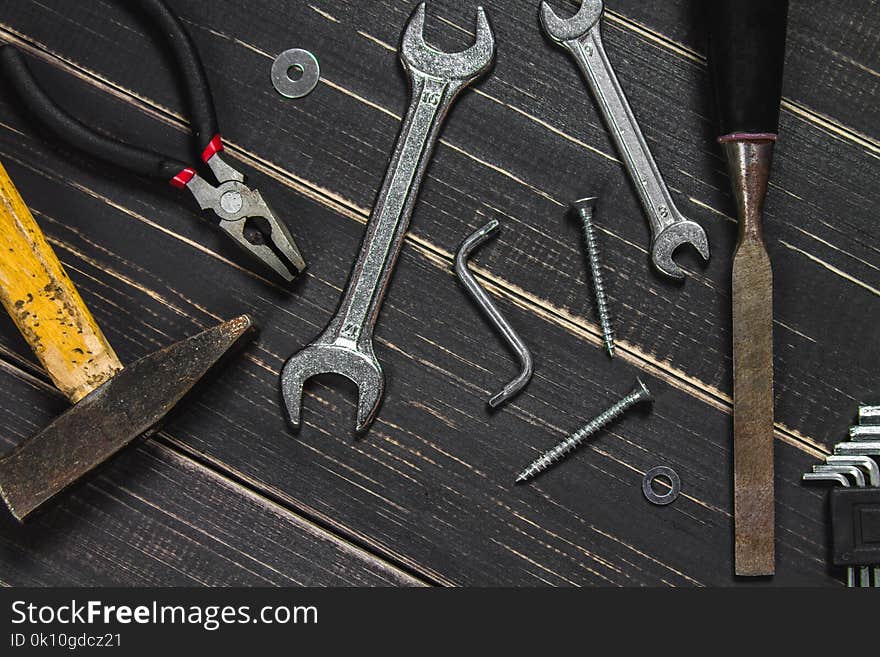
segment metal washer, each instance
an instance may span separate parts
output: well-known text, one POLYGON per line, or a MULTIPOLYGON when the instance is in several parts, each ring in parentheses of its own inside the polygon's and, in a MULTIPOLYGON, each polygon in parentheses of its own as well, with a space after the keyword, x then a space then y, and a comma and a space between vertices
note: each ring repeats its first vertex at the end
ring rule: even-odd
POLYGON ((665 466, 657 466, 652 468, 645 474, 642 484, 643 495, 652 503, 656 505, 667 505, 675 501, 679 495, 681 484, 679 476, 672 468, 665 466), (661 495, 656 492, 652 485, 653 481, 660 476, 668 478, 671 483, 671 491, 661 495))
POLYGON ((282 53, 274 60, 271 71, 272 83, 278 93, 288 98, 300 98, 306 96, 314 90, 320 78, 320 67, 317 59, 311 52, 301 49, 290 49, 282 53), (291 68, 298 68, 302 70, 301 78, 294 80, 287 73, 291 68))

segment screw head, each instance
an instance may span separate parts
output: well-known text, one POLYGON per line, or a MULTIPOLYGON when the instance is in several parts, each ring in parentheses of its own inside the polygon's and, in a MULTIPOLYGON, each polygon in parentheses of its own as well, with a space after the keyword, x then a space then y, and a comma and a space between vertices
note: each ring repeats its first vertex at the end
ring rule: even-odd
POLYGON ((571 205, 571 209, 575 216, 581 217, 585 214, 591 217, 593 213, 596 201, 599 198, 594 196, 584 198, 574 201, 571 205))
POLYGON ((651 393, 641 378, 637 377, 637 384, 636 391, 639 395, 641 401, 653 402, 653 397, 651 393))

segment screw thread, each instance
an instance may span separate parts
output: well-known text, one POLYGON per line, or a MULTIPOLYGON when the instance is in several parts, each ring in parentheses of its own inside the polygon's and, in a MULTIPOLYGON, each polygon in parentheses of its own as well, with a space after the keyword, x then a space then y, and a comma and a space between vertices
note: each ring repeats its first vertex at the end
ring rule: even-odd
POLYGON ((600 264, 600 251, 592 218, 592 207, 579 206, 577 211, 581 220, 583 237, 586 246, 589 265, 593 282, 594 293, 605 347, 611 357, 614 357, 614 336, 611 324, 611 317, 600 264))
POLYGON ((651 395, 646 386, 639 380, 633 391, 615 403, 602 413, 590 421, 580 429, 554 447, 537 458, 518 475, 516 482, 521 483, 528 481, 544 471, 568 455, 594 434, 638 403, 651 400, 651 395))

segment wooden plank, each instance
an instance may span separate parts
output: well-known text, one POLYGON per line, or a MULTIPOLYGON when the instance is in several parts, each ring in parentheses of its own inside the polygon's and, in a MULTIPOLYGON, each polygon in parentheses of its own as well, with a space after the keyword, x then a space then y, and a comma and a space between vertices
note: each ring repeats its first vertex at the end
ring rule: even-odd
MULTIPOLYGON (((153 440, 124 453, 103 471, 32 522, 22 527, 5 512, 0 519, 0 577, 7 586, 134 586, 138 585, 171 586, 414 585, 418 581, 298 516, 153 440)), ((5 364, 0 364, 0 384, 4 392, 0 412, 4 449, 40 429, 67 406, 59 394, 44 384, 5 364)))
MULTIPOLYGON (((412 233, 446 253, 472 228, 469 220, 480 203, 500 209, 517 228, 495 270, 501 280, 513 282, 551 311, 583 320, 584 307, 572 296, 583 280, 580 248, 574 231, 563 222, 561 205, 584 192, 583 169, 588 164, 613 216, 598 219, 612 241, 605 260, 622 284, 609 286, 614 307, 621 308, 618 334, 640 359, 670 364, 669 370, 711 395, 728 399, 730 374, 727 291, 734 234, 723 166, 708 138, 711 121, 701 114, 706 79, 702 65, 631 37, 631 65, 636 73, 654 69, 629 89, 635 107, 662 106, 664 112, 639 112, 663 170, 674 188, 689 190, 681 208, 707 228, 714 251, 713 263, 680 290, 649 271, 645 250, 649 235, 640 210, 588 103, 574 68, 557 52, 563 84, 550 85, 544 77, 504 69, 527 62, 529 49, 547 48, 539 36, 528 34, 531 41, 520 47, 520 56, 502 59, 483 91, 465 98, 446 134, 422 201, 425 210, 416 217, 412 233), (560 136, 534 117, 566 116, 565 132, 560 136), (514 112, 512 103, 529 98, 531 106, 514 112), (520 147, 520 143, 541 143, 536 153, 520 147), (680 90, 662 80, 683 80, 680 90)), ((870 392, 880 352, 861 316, 880 288, 875 248, 869 236, 876 199, 873 186, 880 164, 872 152, 786 113, 785 139, 780 146, 767 215, 771 254, 777 266, 777 371, 780 426, 813 442, 833 442, 845 429, 849 407, 870 392), (831 312, 818 312, 811 295, 826 286, 831 312), (830 222, 824 209, 830 194, 838 211, 830 222), (844 350, 859 345, 859 359, 852 359, 844 350), (817 378, 812 365, 819 362, 825 371, 817 378), (802 163, 829 162, 820 170, 802 163), (828 407, 843 409, 840 415, 825 412, 828 407)), ((220 24, 209 27, 188 19, 210 57, 219 89, 228 88, 226 70, 244 72, 227 91, 231 99, 256 98, 258 103, 220 103, 231 115, 226 132, 255 156, 297 179, 306 174, 306 194, 321 194, 325 202, 353 206, 359 215, 367 212, 397 128, 393 110, 404 106, 406 93, 393 52, 376 43, 395 37, 406 8, 395 4, 382 15, 383 2, 370 11, 348 7, 332 20, 314 12, 303 12, 304 31, 327 42, 321 50, 328 88, 319 88, 307 102, 281 104, 260 78, 273 47, 264 41, 279 38, 271 12, 263 9, 239 31, 254 32, 253 42, 231 41, 220 24), (377 38, 359 29, 368 18, 384 31, 377 38), (335 112, 315 111, 321 105, 335 107, 335 112), (294 117, 288 120, 277 108, 282 107, 294 117), (251 80, 251 93, 239 88, 251 80), (296 166, 286 164, 296 152, 296 166)), ((120 69, 124 88, 151 87, 161 106, 177 104, 170 77, 158 67, 134 78, 120 69)), ((108 66, 88 48, 70 42, 69 31, 58 32, 60 42, 99 69, 108 66)), ((144 138, 121 111, 107 120, 107 129, 144 138)), ((440 41, 456 36, 456 29, 437 21, 431 35, 440 41)), ((146 60, 151 44, 125 55, 146 60)), ((448 9, 451 16, 466 16, 465 9, 448 9)), ((114 47, 133 48, 134 38, 114 47)), ((683 261, 697 267, 692 256, 685 253, 683 261)), ((215 22, 214 13, 199 18, 215 22)))
MULTIPOLYGON (((210 315, 247 310, 264 320, 261 340, 166 428, 176 446, 394 560, 440 582, 468 584, 730 584, 729 416, 724 405, 708 397, 696 403, 660 368, 649 369, 648 383, 659 395, 653 415, 628 417, 591 447, 531 487, 513 487, 516 470, 624 390, 644 364, 606 361, 595 337, 574 323, 562 323, 522 297, 503 299, 502 308, 533 344, 540 365, 534 383, 511 407, 493 416, 485 411, 485 399, 510 373, 509 358, 455 284, 447 263, 429 250, 407 246, 378 331, 379 354, 389 373, 389 388, 378 422, 364 440, 352 440, 353 397, 350 390, 323 382, 308 388, 304 431, 294 436, 284 424, 277 389, 277 372, 288 353, 312 337, 333 308, 361 230, 355 222, 336 222, 317 204, 305 215, 326 228, 335 246, 314 264, 302 295, 280 302, 254 280, 218 267, 215 259, 151 228, 120 206, 125 186, 87 174, 73 186, 64 182, 75 170, 37 150, 29 154, 21 137, 17 156, 31 160, 29 167, 6 160, 22 191, 53 186, 54 194, 36 202, 38 215, 77 283, 90 292, 88 299, 124 361, 157 342, 190 332, 210 315), (657 511, 641 498, 640 475, 657 462, 671 463, 684 477, 685 496, 671 508, 657 511), (102 233, 102 249, 89 249, 90 234, 102 233), (189 265, 184 276, 174 263, 184 259, 189 265), (100 193, 81 188, 94 182, 100 193), (437 318, 437 306, 449 309, 437 318)), ((824 567, 824 511, 821 494, 796 483, 816 457, 780 442, 780 583, 831 584, 824 567)), ((180 210, 173 205, 155 208, 152 220, 171 226, 180 210)), ((501 246, 497 244, 476 260, 484 267, 501 246)))
MULTIPOLYGON (((830 4, 819 0, 800 0, 790 3, 787 58, 784 94, 789 111, 809 110, 827 119, 837 127, 867 136, 877 145, 877 126, 880 121, 880 112, 875 101, 880 85, 880 32, 876 19, 876 8, 871 0, 847 0, 830 4)), ((697 57, 705 57, 705 19, 701 0, 671 0, 661 3, 641 2, 637 0, 612 0, 605 5, 610 9, 609 22, 640 32, 647 39, 656 39, 670 48, 682 48, 697 57)))
MULTIPOLYGON (((209 61, 227 132, 244 151, 264 162, 275 180, 252 176, 291 222, 316 268, 290 302, 210 258, 174 235, 216 248, 221 243, 172 195, 88 162, 81 171, 53 161, 55 184, 69 178, 125 211, 112 211, 71 194, 40 200, 44 211, 57 222, 76 212, 78 236, 57 224, 56 240, 79 245, 67 257, 79 264, 88 288, 109 299, 103 312, 133 356, 187 331, 210 316, 258 304, 277 333, 264 335, 260 384, 253 393, 274 417, 255 426, 273 448, 254 456, 252 445, 227 455, 197 429, 181 443, 272 488, 280 485, 297 507, 330 519, 384 553, 414 562, 441 581, 490 581, 516 554, 521 563, 499 581, 516 582, 549 569, 575 581, 592 581, 568 561, 544 554, 539 541, 523 541, 506 515, 488 522, 498 536, 514 535, 497 567, 481 569, 481 562, 502 555, 481 551, 476 566, 455 558, 474 541, 464 527, 452 533, 463 547, 446 555, 430 541, 438 529, 461 518, 446 509, 428 530, 410 518, 403 528, 363 521, 350 488, 317 492, 327 481, 318 473, 302 485, 284 463, 290 444, 281 424, 273 375, 286 355, 313 336, 333 308, 360 238, 360 228, 382 173, 407 94, 394 55, 375 34, 358 33, 366 14, 395 41, 408 6, 383 3, 342 7, 335 22, 305 14, 302 33, 315 40, 326 72, 325 84, 304 102, 279 104, 263 78, 271 53, 289 46, 290 34, 278 30, 278 6, 245 25, 230 20, 231 5, 209 17, 201 6, 181 4, 209 61), (227 24, 256 32, 230 40, 215 16, 223 15, 227 24), (131 226, 140 221, 132 212, 174 233, 160 235, 131 226), (291 307, 293 327, 274 327, 273 315, 291 307), (150 321, 119 322, 120 310, 136 319, 146 310, 150 321), (108 272, 127 271, 128 282, 114 282, 108 272), (174 261, 191 264, 185 282, 174 261), (410 546, 407 531, 428 534, 410 546), (335 213, 311 205, 308 195, 335 213)), ((605 194, 616 216, 603 225, 627 367, 655 372, 676 390, 676 400, 696 436, 711 434, 721 447, 730 430, 724 423, 728 377, 725 274, 733 227, 720 215, 729 204, 715 151, 691 146, 708 142, 710 121, 701 114, 702 67, 631 37, 633 100, 669 181, 693 198, 685 210, 708 226, 716 255, 708 270, 677 290, 645 274, 645 226, 598 121, 570 64, 557 52, 561 83, 545 80, 527 54, 547 45, 515 23, 508 33, 526 33, 519 50, 500 61, 494 77, 455 111, 422 198, 411 241, 436 270, 475 221, 472 213, 484 203, 503 210, 510 229, 480 261, 507 295, 516 299, 529 335, 569 336, 548 346, 550 369, 572 389, 569 398, 539 397, 538 408, 572 420, 575 404, 619 388, 624 375, 570 373, 571 354, 588 348, 583 367, 605 370, 582 281, 581 251, 573 228, 564 224, 559 207, 582 187, 585 167, 610 186, 605 194), (672 91, 644 72, 649 64, 676 82, 672 91), (716 424, 702 421, 706 412, 720 414, 716 424)), ((816 124, 788 115, 791 150, 780 156, 777 193, 787 218, 773 239, 789 244, 773 254, 787 279, 780 320, 783 383, 779 402, 786 440, 831 441, 846 423, 845 412, 877 366, 869 322, 859 321, 876 296, 876 250, 869 239, 875 158, 857 143, 816 130, 816 124), (822 210, 830 191, 843 216, 831 226, 822 210), (803 166, 814 155, 825 161, 833 162, 819 172, 803 166), (808 300, 829 298, 831 312, 808 300), (816 376, 816 362, 829 366, 823 377, 816 376)), ((455 409, 469 408, 495 382, 503 351, 497 347, 471 353, 492 337, 459 336, 443 322, 425 345, 411 342, 422 316, 432 316, 421 295, 439 285, 446 303, 454 304, 449 284, 415 269, 427 282, 406 287, 380 324, 390 356, 409 362, 405 378, 392 363, 392 380, 420 382, 396 393, 415 400, 481 376, 486 384, 428 407, 444 419, 455 409)), ((133 36, 122 43, 105 28, 103 35, 60 30, 48 23, 52 47, 90 68, 120 67, 117 83, 163 105, 177 107, 170 80, 133 36), (124 54, 108 64, 94 41, 107 40, 124 54), (135 57, 145 63, 136 80, 122 60, 135 57)), ((532 423, 508 426, 455 423, 459 441, 484 432, 489 445, 456 445, 452 455, 468 464, 490 453, 511 469, 572 426, 555 426, 531 438, 526 454, 497 455, 499 437, 532 432, 532 423)), ((109 130, 160 144, 184 144, 181 134, 129 114, 56 75, 63 97, 86 104, 109 130)), ((312 419, 340 435, 328 458, 343 479, 350 468, 373 475, 361 462, 379 431, 349 449, 350 398, 319 386, 319 397, 340 412, 312 419)), ((809 555, 805 572, 822 563, 822 519, 818 493, 810 493, 806 501, 797 496, 785 527, 805 542, 792 550, 809 555), (799 528, 805 507, 808 530, 799 528)), ((694 571, 684 555, 672 556, 673 567, 699 581, 724 581, 715 558, 729 552, 720 529, 694 571)), ((414 412, 387 420, 378 435, 397 449, 424 433, 425 418, 414 412)), ((657 452, 668 456, 689 449, 674 426, 658 431, 657 452)), ((402 477, 382 492, 396 505, 409 509, 413 484, 402 477)), ((448 24, 432 23, 430 37, 460 46, 464 38, 448 24)), ((633 543, 651 554, 658 535, 647 525, 625 529, 637 533, 633 543)), ((727 474, 686 460, 689 469, 723 489, 727 474)), ((659 573, 646 568, 635 576, 615 575, 617 582, 660 582, 659 573)), ((458 479, 437 479, 431 469, 418 473, 443 495, 458 479)), ((11 132, 3 156, 17 155, 29 142, 11 132)), ((786 476, 794 496, 797 473, 815 458, 804 454, 786 476)), ((560 513, 546 524, 570 534, 573 514, 560 513)), ((442 6, 444 13, 467 26, 471 9, 442 6)), ((617 551, 591 536, 586 544, 602 556, 617 551)), ((30 167, 51 161, 51 153, 34 147, 30 167)), ((599 528, 607 532, 618 520, 603 515, 599 528)), ((482 527, 484 509, 464 521, 482 527)), ((433 518, 432 506, 420 503, 416 512, 433 518)), ((9 114, 5 124, 30 130, 9 114)), ((35 194, 50 184, 32 179, 35 194)), ((617 480, 613 492, 630 489, 617 480)), ((474 499, 487 499, 482 486, 474 499)))

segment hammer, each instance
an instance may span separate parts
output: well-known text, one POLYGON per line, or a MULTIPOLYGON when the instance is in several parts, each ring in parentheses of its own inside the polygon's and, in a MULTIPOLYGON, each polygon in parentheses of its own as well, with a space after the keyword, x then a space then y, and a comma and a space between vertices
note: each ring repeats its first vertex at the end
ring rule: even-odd
POLYGON ((4 169, 0 163, 0 300, 54 383, 74 405, 37 434, 22 442, 0 461, 0 495, 15 518, 20 522, 152 428, 194 387, 221 358, 254 334, 254 324, 248 315, 242 315, 150 355, 124 368, 103 334, 4 169))

